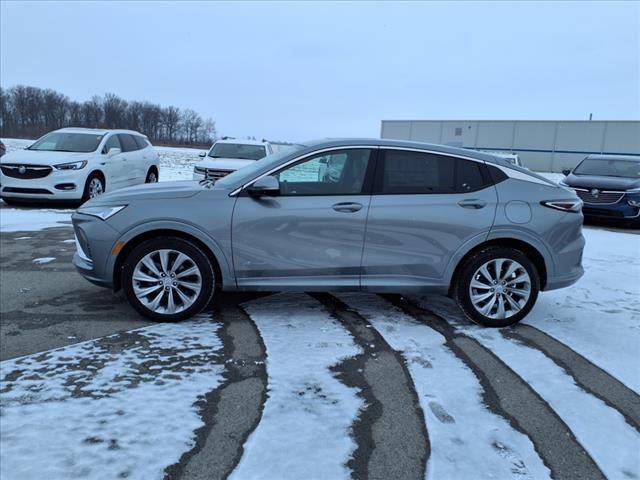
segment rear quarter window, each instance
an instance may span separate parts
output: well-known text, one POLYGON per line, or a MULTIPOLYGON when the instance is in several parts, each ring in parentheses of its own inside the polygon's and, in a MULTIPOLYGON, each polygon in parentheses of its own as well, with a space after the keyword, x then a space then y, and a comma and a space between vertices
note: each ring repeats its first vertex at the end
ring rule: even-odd
POLYGON ((137 144, 139 149, 143 149, 149 146, 150 144, 145 138, 141 136, 136 135, 132 137, 135 139, 136 144, 137 144))

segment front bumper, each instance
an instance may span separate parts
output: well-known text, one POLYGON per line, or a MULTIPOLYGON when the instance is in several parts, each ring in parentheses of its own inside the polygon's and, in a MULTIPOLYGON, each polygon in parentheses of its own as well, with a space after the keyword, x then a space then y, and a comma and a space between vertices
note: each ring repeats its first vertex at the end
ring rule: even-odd
POLYGON ((626 222, 640 220, 640 207, 632 205, 629 202, 640 205, 640 194, 636 193, 631 194, 627 193, 622 196, 617 202, 609 204, 602 204, 585 202, 582 209, 583 215, 588 219, 626 222))
POLYGON ((7 176, 0 172, 0 197, 9 199, 40 200, 80 200, 83 195, 87 172, 80 170, 57 170, 54 168, 46 177, 31 179, 24 179, 7 176))
POLYGON ((87 280, 102 287, 113 287, 114 283, 113 274, 113 267, 115 260, 112 252, 120 234, 106 222, 96 217, 75 212, 72 216, 73 227, 76 235, 76 252, 73 258, 73 263, 77 271, 87 280))

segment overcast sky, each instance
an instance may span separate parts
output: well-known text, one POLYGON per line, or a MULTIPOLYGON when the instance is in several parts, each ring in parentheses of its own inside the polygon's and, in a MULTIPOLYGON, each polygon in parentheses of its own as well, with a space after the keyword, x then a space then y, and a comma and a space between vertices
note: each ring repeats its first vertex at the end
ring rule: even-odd
POLYGON ((379 2, 240 2, 232 3, 151 1, 135 2, 0 1, 0 82, 3 87, 22 84, 55 89, 78 101, 110 91, 130 100, 144 100, 191 109, 215 120, 219 134, 289 140, 342 136, 379 136, 381 119, 587 119, 591 111, 596 119, 640 119, 640 2, 587 2, 459 3, 379 2))

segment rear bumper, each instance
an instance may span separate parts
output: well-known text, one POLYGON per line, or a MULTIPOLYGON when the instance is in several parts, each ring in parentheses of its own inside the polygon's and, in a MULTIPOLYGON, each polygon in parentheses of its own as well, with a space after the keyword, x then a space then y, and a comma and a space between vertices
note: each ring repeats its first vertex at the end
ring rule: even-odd
POLYGON ((570 273, 564 275, 551 277, 547 278, 547 282, 545 286, 544 291, 554 290, 567 287, 574 284, 584 275, 584 268, 580 265, 574 268, 570 273))

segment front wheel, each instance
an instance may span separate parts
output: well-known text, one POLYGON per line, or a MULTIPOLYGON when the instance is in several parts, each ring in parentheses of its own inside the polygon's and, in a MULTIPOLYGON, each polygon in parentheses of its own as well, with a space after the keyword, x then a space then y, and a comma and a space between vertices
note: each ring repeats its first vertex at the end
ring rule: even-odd
POLYGON ((95 173, 90 174, 86 181, 84 190, 82 198, 82 202, 86 202, 88 200, 96 197, 102 194, 105 190, 105 185, 104 178, 99 173, 95 173))
POLYGON ((535 303, 540 289, 539 276, 535 266, 524 253, 516 249, 500 247, 489 247, 474 254, 465 261, 455 284, 455 297, 458 304, 465 314, 474 322, 487 327, 503 327, 515 324, 527 315, 535 303))
POLYGON ((185 319, 200 312, 209 302, 214 292, 214 271, 208 258, 199 247, 188 241, 173 237, 163 237, 143 242, 130 253, 124 263, 122 282, 124 292, 130 304, 141 314, 156 321, 177 321, 185 319))

